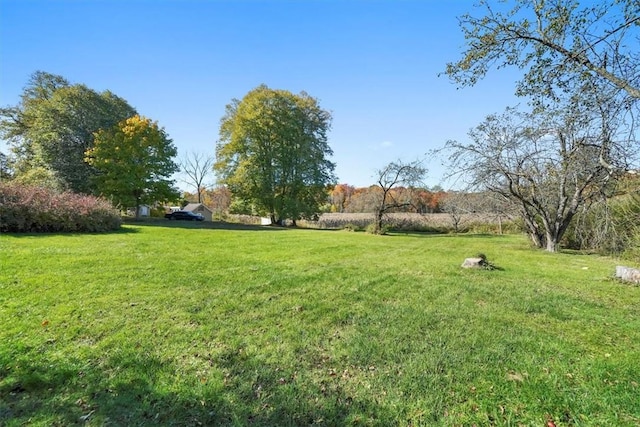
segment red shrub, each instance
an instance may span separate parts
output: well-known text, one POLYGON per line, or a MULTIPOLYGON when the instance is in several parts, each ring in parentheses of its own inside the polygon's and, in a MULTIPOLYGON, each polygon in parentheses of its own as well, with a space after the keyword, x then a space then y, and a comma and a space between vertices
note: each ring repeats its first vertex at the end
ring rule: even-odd
POLYGON ((58 193, 52 190, 40 187, 27 186, 10 183, 0 183, 0 232, 105 232, 119 229, 121 222, 120 216, 108 201, 97 197, 77 194, 68 192, 58 193))

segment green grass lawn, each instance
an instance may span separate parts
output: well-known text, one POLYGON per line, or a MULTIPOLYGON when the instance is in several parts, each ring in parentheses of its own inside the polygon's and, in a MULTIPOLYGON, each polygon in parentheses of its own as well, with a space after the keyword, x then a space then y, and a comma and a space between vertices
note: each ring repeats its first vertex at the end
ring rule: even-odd
POLYGON ((384 236, 348 232, 247 227, 243 229, 204 228, 199 224, 159 223, 155 225, 126 225, 120 233, 93 235, 0 235, 0 425, 239 425, 264 426, 309 425, 543 426, 550 419, 557 426, 640 426, 640 289, 613 280, 615 260, 594 256, 534 251, 523 236, 431 235, 403 234, 384 236), (463 259, 482 252, 501 270, 473 271, 460 269, 463 259))

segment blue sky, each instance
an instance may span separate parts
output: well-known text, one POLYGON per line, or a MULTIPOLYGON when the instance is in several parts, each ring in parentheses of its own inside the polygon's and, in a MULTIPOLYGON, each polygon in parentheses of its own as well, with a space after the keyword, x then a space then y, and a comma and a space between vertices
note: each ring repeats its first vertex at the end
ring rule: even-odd
MULTIPOLYGON (((298 0, 173 0, 65 0, 0 0, 0 106, 15 105, 30 75, 38 69, 63 76, 73 83, 83 83, 97 91, 109 90, 126 99, 141 114, 159 122, 173 140, 181 155, 191 151, 213 154, 225 105, 261 84, 298 93, 303 90, 319 100, 322 107, 333 112, 333 124, 329 139, 339 181, 360 187, 375 183, 375 171, 393 160, 411 161, 424 158, 429 150, 441 146, 448 139, 466 140, 467 132, 487 115, 519 102, 513 95, 517 75, 512 71, 493 72, 473 88, 458 89, 445 76, 437 77, 447 63, 459 58, 464 42, 456 17, 473 10, 473 0, 298 0)), ((428 186, 440 184, 443 171, 438 160, 426 158, 425 165, 429 169, 428 186)))

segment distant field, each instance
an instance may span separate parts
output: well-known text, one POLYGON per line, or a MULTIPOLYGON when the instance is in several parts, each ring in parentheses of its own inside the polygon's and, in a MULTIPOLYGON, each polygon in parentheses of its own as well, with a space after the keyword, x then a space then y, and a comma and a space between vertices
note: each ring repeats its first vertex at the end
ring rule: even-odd
MULTIPOLYGON (((445 213, 431 213, 427 214, 409 213, 390 213, 385 216, 385 224, 396 230, 418 230, 431 231, 454 230, 454 221, 452 215, 445 213)), ((363 229, 376 220, 374 214, 370 213, 326 213, 321 215, 315 226, 327 229, 345 228, 347 226, 356 226, 363 229)), ((461 230, 476 229, 483 226, 487 232, 498 232, 500 224, 506 224, 512 221, 506 217, 486 214, 462 214, 457 217, 458 225, 461 230)))
POLYGON ((557 426, 639 426, 640 420, 640 289, 613 280, 615 260, 602 257, 531 250, 523 236, 395 234, 381 237, 364 233, 237 226, 232 228, 160 221, 153 225, 127 225, 120 233, 88 235, 0 235, 0 425, 111 425, 304 426, 308 425, 443 426, 543 426, 550 420, 557 426), (500 270, 472 271, 459 268, 464 258, 483 252, 500 270))

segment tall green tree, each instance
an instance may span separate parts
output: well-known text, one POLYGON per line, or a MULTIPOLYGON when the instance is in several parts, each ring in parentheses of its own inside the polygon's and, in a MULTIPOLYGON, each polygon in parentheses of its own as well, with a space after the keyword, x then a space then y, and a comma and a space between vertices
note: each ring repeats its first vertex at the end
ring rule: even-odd
POLYGON ((0 108, 0 137, 9 142, 9 149, 8 160, 12 165, 16 179, 26 184, 44 185, 61 188, 61 184, 51 169, 47 167, 42 159, 41 151, 31 136, 33 132, 39 104, 48 102, 56 90, 70 86, 69 82, 60 76, 41 71, 37 71, 31 75, 17 105, 0 108))
POLYGON ((466 41, 466 47, 460 60, 447 64, 446 73, 456 82, 463 85, 473 85, 492 68, 514 66, 524 70, 525 74, 517 89, 519 95, 541 97, 554 97, 586 74, 606 82, 633 99, 640 100, 640 56, 637 49, 640 39, 640 3, 636 0, 608 0, 596 2, 581 2, 577 0, 518 0, 512 3, 510 10, 504 10, 507 3, 494 0, 480 0, 476 7, 480 11, 477 15, 466 14, 459 18, 466 41))
POLYGON ((10 161, 7 155, 2 152, 0 152, 0 180, 2 181, 6 180, 11 179, 12 175, 12 167, 10 163, 10 161))
POLYGON ((270 216, 273 223, 279 223, 286 219, 297 219, 318 213, 322 204, 326 203, 327 186, 334 184, 336 179, 334 174, 335 164, 328 159, 333 153, 328 143, 327 136, 331 121, 331 114, 320 107, 318 101, 304 92, 297 95, 285 90, 275 90, 262 85, 247 94, 242 100, 234 100, 227 107, 225 116, 221 119, 220 136, 216 149, 216 161, 215 168, 224 184, 228 186, 234 196, 252 204, 260 214, 270 216))
POLYGON ((47 179, 56 181, 57 186, 79 192, 88 193, 95 192, 91 185, 94 169, 84 161, 84 152, 93 146, 93 133, 99 130, 109 128, 124 119, 135 115, 136 111, 124 100, 108 91, 99 93, 81 84, 72 85, 63 77, 43 72, 36 72, 32 76, 22 95, 20 104, 0 110, 0 134, 10 142, 16 173, 16 178, 24 180, 35 179, 47 179))
POLYGON ((110 128, 101 130, 95 133, 94 146, 86 152, 86 161, 98 171, 94 179, 96 185, 101 194, 110 198, 122 207, 136 207, 136 216, 138 216, 140 204, 177 199, 179 194, 172 184, 171 175, 180 169, 173 159, 177 154, 177 150, 163 129, 149 119, 135 115, 110 128))

